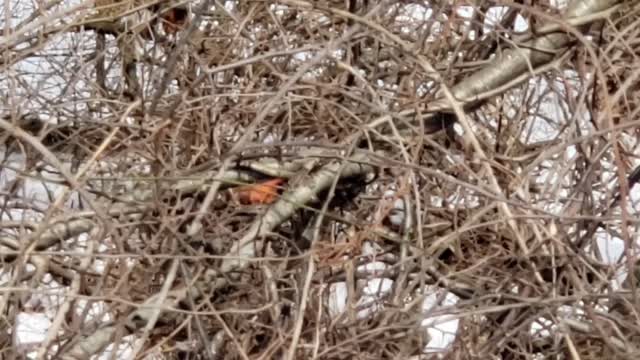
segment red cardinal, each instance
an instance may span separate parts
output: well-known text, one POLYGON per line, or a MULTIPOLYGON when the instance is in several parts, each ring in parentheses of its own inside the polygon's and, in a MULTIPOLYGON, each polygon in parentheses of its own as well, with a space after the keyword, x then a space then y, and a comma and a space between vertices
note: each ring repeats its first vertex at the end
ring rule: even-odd
POLYGON ((161 17, 162 19, 162 25, 164 30, 166 34, 174 34, 181 29, 186 22, 187 18, 187 10, 182 8, 178 8, 174 7, 162 13, 161 17))
POLYGON ((240 203, 252 205, 259 204, 271 204, 277 199, 279 186, 285 182, 286 179, 278 178, 255 184, 239 187, 235 189, 232 189, 232 192, 240 203))

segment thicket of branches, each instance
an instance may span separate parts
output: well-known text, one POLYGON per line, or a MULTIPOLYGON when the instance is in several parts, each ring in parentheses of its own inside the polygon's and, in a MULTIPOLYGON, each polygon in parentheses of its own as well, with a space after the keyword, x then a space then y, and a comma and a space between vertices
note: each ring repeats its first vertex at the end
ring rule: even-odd
POLYGON ((634 184, 640 180, 638 98, 640 67, 640 7, 635 1, 591 0, 562 2, 424 1, 252 1, 146 2, 128 2, 107 14, 108 0, 91 5, 57 1, 33 7, 20 1, 5 2, 0 40, 2 159, 0 310, 0 358, 17 358, 32 350, 42 358, 83 359, 110 349, 130 350, 111 356, 189 359, 424 359, 441 357, 453 359, 619 359, 640 357, 637 242, 639 202, 634 184), (46 313, 50 320, 44 339, 24 345, 17 330, 22 313, 46 313), (435 352, 431 318, 444 315, 459 321, 453 342, 435 352), (187 21, 176 23, 177 8, 187 21))

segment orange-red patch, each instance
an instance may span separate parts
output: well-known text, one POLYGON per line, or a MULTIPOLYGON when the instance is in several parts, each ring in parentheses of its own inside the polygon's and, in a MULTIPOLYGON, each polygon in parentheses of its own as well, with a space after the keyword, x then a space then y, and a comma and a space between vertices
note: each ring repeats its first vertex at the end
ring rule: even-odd
POLYGON ((246 186, 243 186, 232 190, 233 193, 238 201, 243 204, 255 205, 258 204, 271 204, 278 198, 278 187, 286 181, 281 178, 276 178, 264 182, 246 186))

